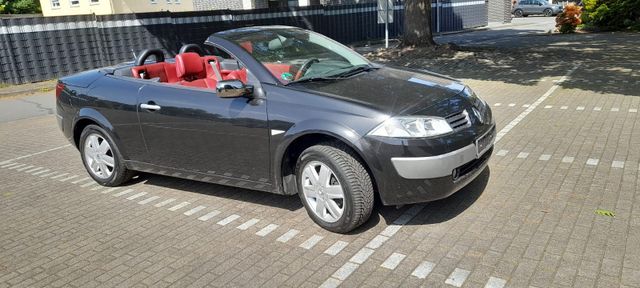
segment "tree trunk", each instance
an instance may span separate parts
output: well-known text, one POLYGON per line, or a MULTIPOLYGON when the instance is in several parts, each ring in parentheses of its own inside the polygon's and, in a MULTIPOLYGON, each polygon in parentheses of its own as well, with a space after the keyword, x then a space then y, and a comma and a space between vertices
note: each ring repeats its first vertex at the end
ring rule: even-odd
POLYGON ((403 45, 408 46, 435 46, 436 44, 433 39, 433 36, 431 30, 431 0, 405 0, 404 7, 404 26, 403 45))

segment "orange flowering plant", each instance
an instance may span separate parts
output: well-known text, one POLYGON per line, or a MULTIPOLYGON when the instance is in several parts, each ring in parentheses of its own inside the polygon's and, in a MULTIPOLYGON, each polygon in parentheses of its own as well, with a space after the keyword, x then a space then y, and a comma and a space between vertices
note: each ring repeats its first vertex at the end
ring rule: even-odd
POLYGON ((575 32, 577 26, 582 23, 581 19, 581 15, 582 11, 581 7, 574 4, 574 3, 570 3, 564 7, 563 12, 557 15, 556 20, 556 26, 561 33, 571 33, 575 32))

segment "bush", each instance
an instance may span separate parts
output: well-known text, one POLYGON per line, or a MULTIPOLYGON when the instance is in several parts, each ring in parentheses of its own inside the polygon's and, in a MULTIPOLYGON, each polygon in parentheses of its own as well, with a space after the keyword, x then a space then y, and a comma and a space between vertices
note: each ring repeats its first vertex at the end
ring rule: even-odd
POLYGON ((628 30, 626 29, 636 30, 640 25, 640 0, 585 0, 584 12, 582 18, 583 22, 592 26, 607 30, 628 30))
POLYGON ((556 20, 556 26, 561 33, 571 33, 575 32, 577 26, 582 23, 581 18, 581 7, 577 6, 571 3, 564 7, 563 12, 557 15, 556 20))
POLYGON ((41 8, 39 2, 36 0, 11 0, 13 1, 5 0, 0 0, 0 15, 5 13, 10 14, 33 14, 41 12, 41 8))

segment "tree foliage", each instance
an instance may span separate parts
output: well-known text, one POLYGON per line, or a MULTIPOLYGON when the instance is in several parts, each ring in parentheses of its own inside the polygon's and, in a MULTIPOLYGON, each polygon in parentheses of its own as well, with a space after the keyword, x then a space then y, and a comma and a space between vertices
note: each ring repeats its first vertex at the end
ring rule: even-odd
POLYGON ((608 30, 625 30, 629 29, 634 30, 640 30, 640 0, 584 0, 584 12, 582 15, 582 21, 589 26, 593 26, 608 30))
POLYGON ((38 0, 0 0, 0 14, 32 14, 41 13, 41 8, 38 0))

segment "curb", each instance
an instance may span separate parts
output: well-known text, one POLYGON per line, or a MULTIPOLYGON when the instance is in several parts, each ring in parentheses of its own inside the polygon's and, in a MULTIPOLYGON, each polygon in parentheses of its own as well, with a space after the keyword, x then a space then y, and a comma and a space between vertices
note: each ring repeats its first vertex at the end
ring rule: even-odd
POLYGON ((0 98, 4 98, 29 95, 40 93, 45 93, 54 90, 56 85, 57 79, 50 80, 41 82, 19 85, 14 85, 4 88, 0 88, 0 98))

